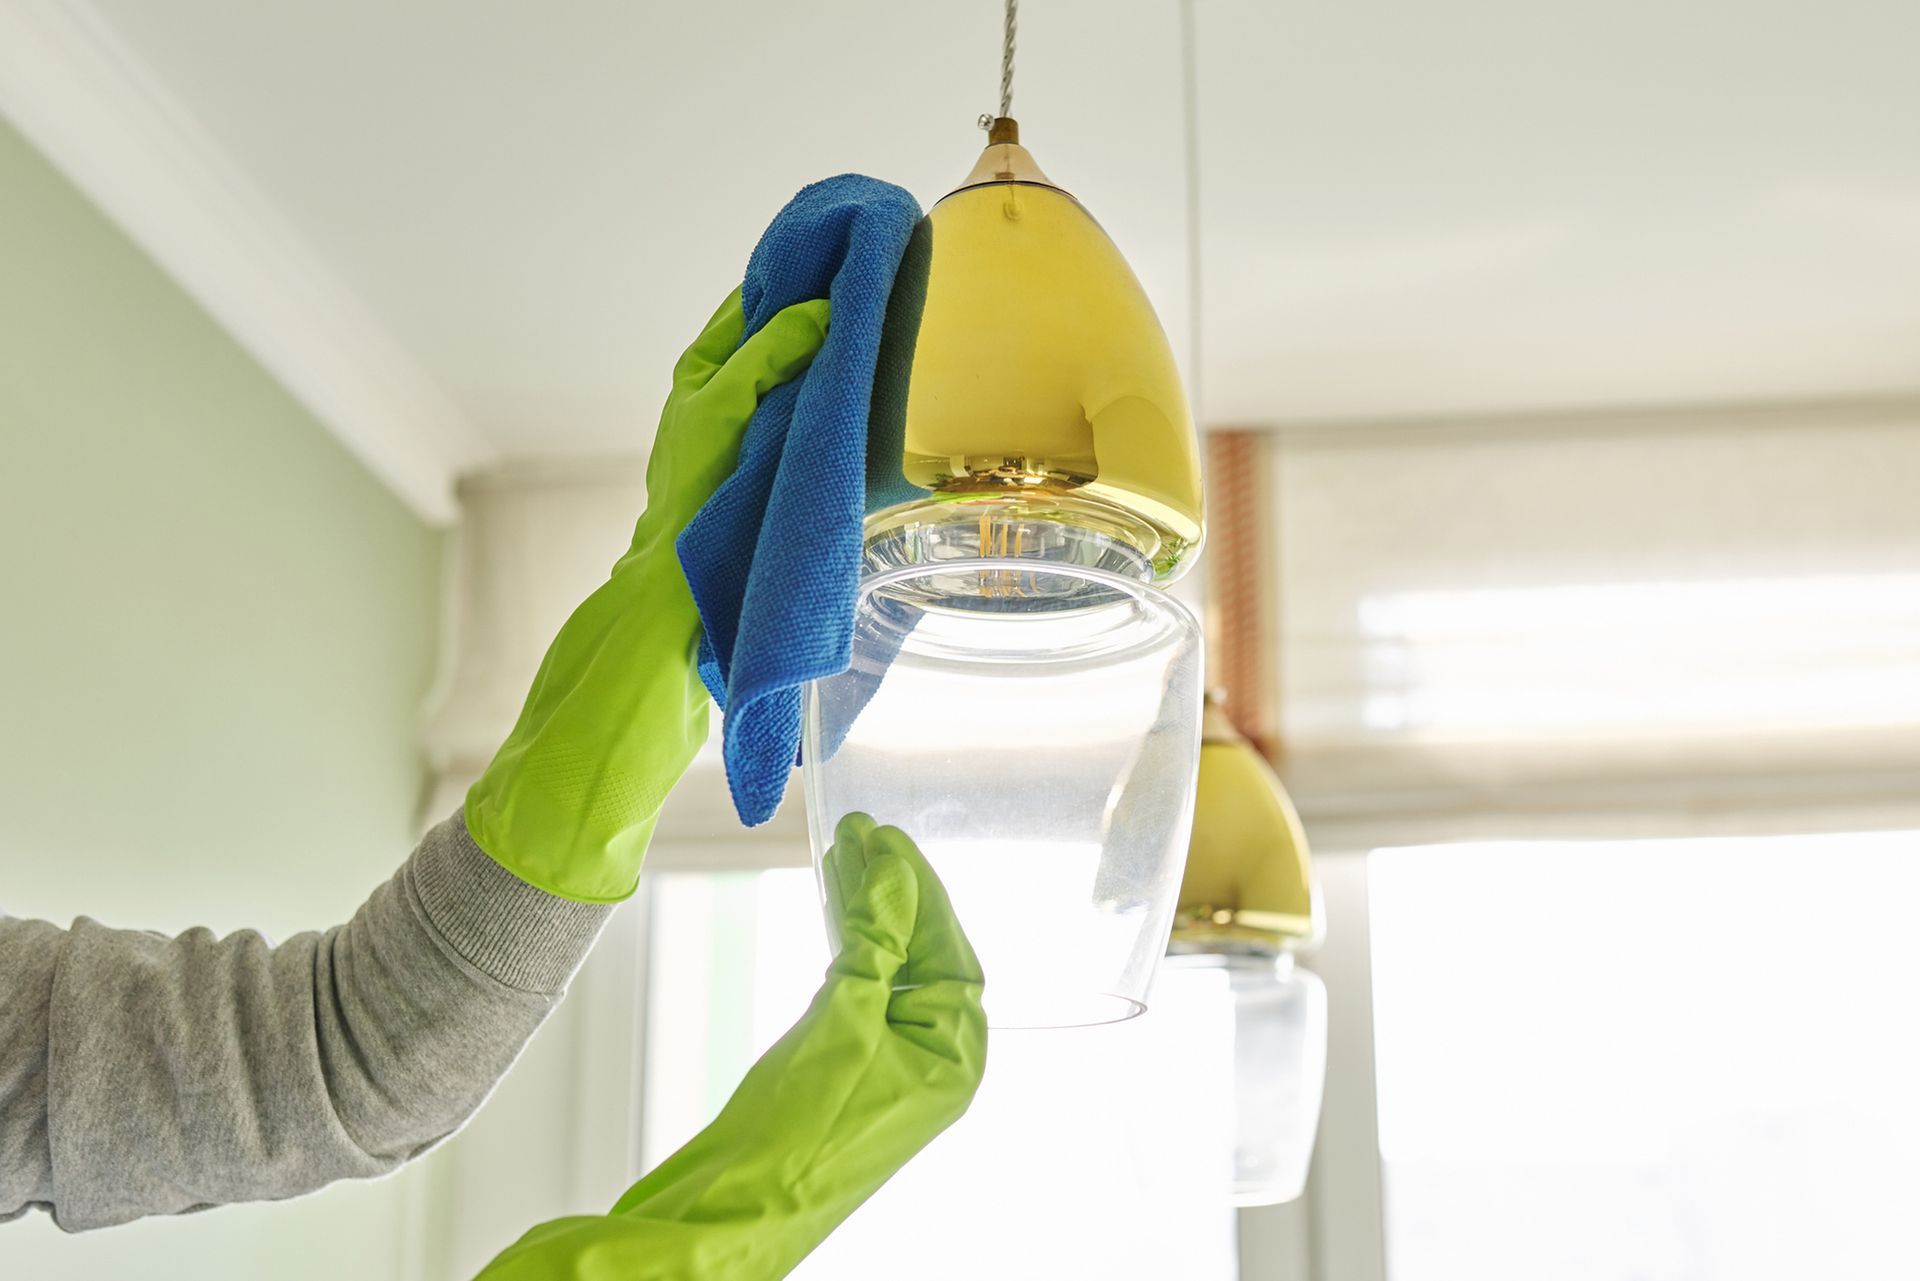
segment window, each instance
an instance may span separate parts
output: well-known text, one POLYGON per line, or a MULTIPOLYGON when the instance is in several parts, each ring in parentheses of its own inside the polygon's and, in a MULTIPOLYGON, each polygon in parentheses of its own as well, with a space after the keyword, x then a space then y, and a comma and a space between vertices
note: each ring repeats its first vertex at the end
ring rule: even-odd
POLYGON ((1538 737, 1583 733, 1739 730, 1743 732, 1880 727, 1920 723, 1920 574, 1861 574, 1796 577, 1680 580, 1385 593, 1361 599, 1358 612, 1368 677, 1364 716, 1368 729, 1455 736, 1506 732, 1538 737))
MULTIPOLYGON (((1088 1029, 995 1032, 986 1081, 970 1112, 887 1185, 793 1275, 800 1281, 891 1281, 909 1266, 917 1281, 1095 1276, 1123 1281, 1227 1281, 1238 1276, 1234 1218, 1222 1183, 1231 1160, 1224 1115, 1208 1126, 1206 1110, 1226 1104, 1223 1092, 1195 1091, 1182 1072, 1198 1016, 1168 1004, 1128 1023, 1088 1029)), ((811 871, 778 869, 759 872, 657 873, 652 886, 652 986, 647 1003, 642 1158, 650 1169, 715 1115, 752 1061, 801 1015, 829 959, 811 871)))
POLYGON ((1910 1227, 1920 1196, 1920 1028, 1913 988, 1920 975, 1920 935, 1912 928, 1920 891, 1920 831, 1755 838, 1467 844, 1375 851, 1368 865, 1375 1057, 1388 1277, 1393 1281, 1792 1281, 1920 1275, 1920 1245, 1910 1227))

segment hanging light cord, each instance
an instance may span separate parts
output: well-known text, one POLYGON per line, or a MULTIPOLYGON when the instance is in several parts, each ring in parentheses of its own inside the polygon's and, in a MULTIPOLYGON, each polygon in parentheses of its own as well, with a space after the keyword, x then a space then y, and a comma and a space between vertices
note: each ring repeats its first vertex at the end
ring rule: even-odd
MULTIPOLYGON (((998 121, 1006 121, 1010 118, 1017 31, 1018 0, 1006 0, 1005 9, 1003 49, 998 116, 986 113, 978 117, 977 125, 992 134, 998 121)), ((1007 140, 1017 141, 1017 135, 1007 140)))
POLYGON ((1018 0, 1006 0, 1005 9, 1003 51, 1000 88, 999 113, 1000 118, 1009 118, 1011 114, 1012 90, 1017 31, 1018 0))
POLYGON ((1205 427, 1203 398, 1205 387, 1203 360, 1203 281, 1200 152, 1196 20, 1194 0, 1180 0, 1181 85, 1186 204, 1188 311, 1188 374, 1191 408, 1195 421, 1205 427))

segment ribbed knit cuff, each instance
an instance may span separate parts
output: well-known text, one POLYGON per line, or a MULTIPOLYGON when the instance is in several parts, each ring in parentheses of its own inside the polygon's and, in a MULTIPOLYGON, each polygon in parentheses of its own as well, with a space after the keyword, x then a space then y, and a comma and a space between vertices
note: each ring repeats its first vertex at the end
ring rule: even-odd
POLYGON ((458 812, 429 831, 409 861, 410 878, 430 923, 462 958, 505 986, 550 995, 559 994, 584 959, 612 910, 612 905, 583 903, 557 897, 526 883, 493 861, 468 835, 463 814, 458 812))

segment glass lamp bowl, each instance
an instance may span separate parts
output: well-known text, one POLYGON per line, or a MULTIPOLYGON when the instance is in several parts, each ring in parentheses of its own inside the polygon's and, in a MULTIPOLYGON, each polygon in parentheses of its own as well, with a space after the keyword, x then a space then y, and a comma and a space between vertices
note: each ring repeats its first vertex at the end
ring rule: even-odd
POLYGON ((1291 954, 1171 951, 1155 986, 1156 1004, 1179 1005, 1183 1025, 1207 1029, 1191 1048, 1192 1058, 1222 1060, 1191 1063, 1195 1080, 1231 1081, 1234 1143, 1230 1198, 1239 1207, 1278 1204, 1296 1199, 1304 1191, 1311 1163, 1323 1093, 1327 1045, 1327 1002, 1324 984, 1314 973, 1296 965, 1291 954))
MULTIPOLYGON (((1189 834, 1203 702, 1200 634, 1189 610, 1147 583, 1144 560, 1131 576, 1073 560, 966 556, 871 570, 860 586, 851 669, 808 687, 802 768, 816 871, 841 817, 855 810, 902 829, 917 843, 946 887, 986 972, 985 1010, 995 1028, 1079 1026, 1126 1019, 1142 1011, 1172 923, 1189 834)), ((1099 561, 1098 536, 1067 528, 1058 537, 1099 561)))

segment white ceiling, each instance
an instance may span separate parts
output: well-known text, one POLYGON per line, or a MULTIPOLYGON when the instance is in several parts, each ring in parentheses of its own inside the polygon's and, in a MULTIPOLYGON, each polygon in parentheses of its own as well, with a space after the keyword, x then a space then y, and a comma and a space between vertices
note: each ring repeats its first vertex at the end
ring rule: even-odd
MULTIPOLYGON (((405 493, 423 469, 469 467, 495 456, 644 447, 675 355, 738 276, 758 231, 795 187, 852 168, 901 182, 930 203, 970 166, 998 80, 998 0, 883 0, 479 5, 442 0, 91 0, 0 0, 0 106, 405 493), (244 234, 207 233, 216 203, 244 234), (101 142, 113 110, 125 117, 117 146, 101 142), (199 178, 167 185, 169 156, 199 178), (20 53, 28 36, 66 59, 20 53), (277 311, 260 297, 289 280, 277 311)), ((1354 0, 1314 6, 1194 0, 1202 286, 1200 397, 1208 421, 1236 424, 1872 394, 1920 389, 1920 6, 1909 0, 1585 0, 1354 0)), ((1026 0, 1014 111, 1047 171, 1081 196, 1128 253, 1181 346, 1189 323, 1181 25, 1179 0, 1026 0)))

